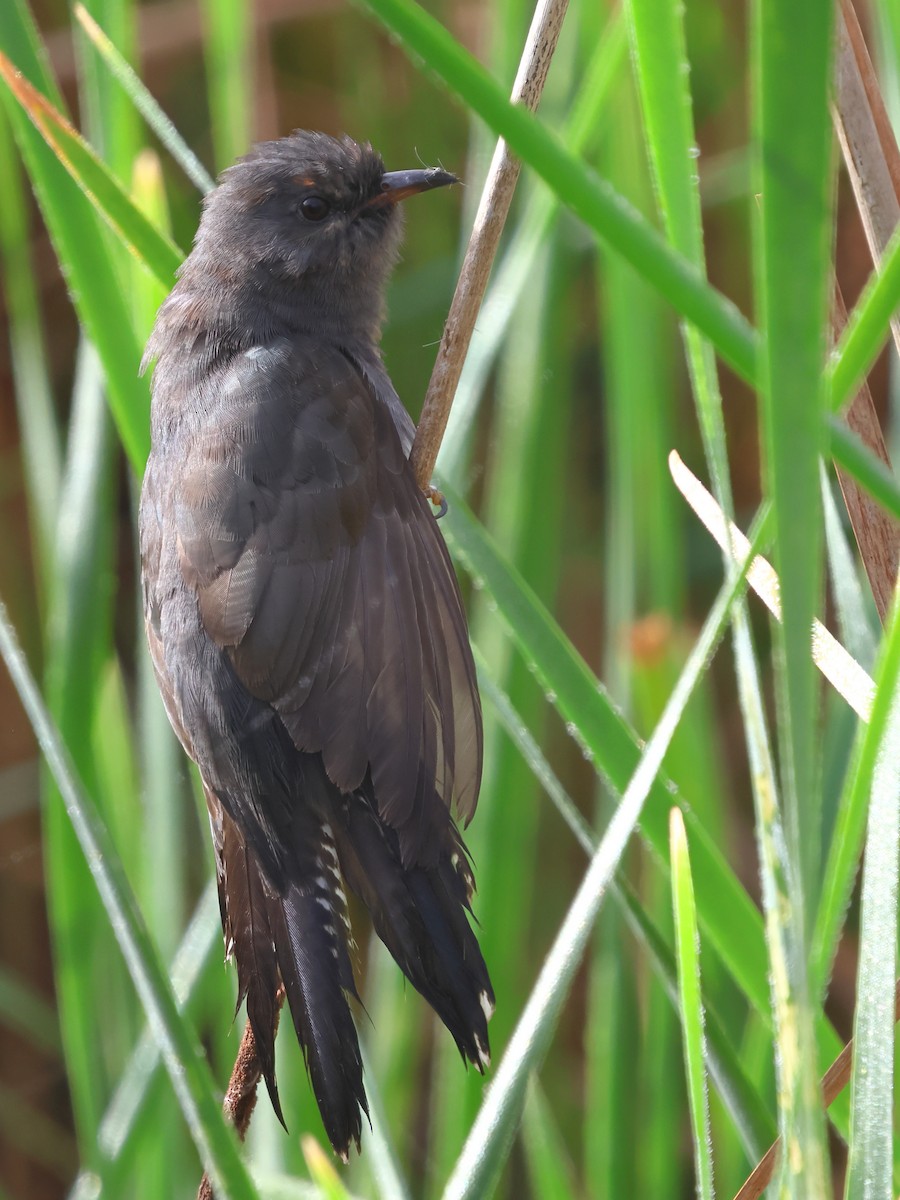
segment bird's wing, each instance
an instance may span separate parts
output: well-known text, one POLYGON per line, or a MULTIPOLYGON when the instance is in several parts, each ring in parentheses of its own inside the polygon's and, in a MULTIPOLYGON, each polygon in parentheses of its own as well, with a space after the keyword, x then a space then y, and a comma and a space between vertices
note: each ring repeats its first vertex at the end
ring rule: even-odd
POLYGON ((390 415, 351 362, 336 349, 287 340, 239 354, 203 395, 201 431, 191 440, 175 503, 181 567, 187 583, 196 591, 202 620, 210 637, 230 655, 235 671, 249 692, 274 707, 298 749, 321 753, 330 779, 345 793, 359 788, 369 771, 380 814, 399 832, 405 859, 418 860, 426 847, 438 797, 467 821, 475 808, 481 772, 482 732, 475 674, 456 577, 433 514, 416 484, 390 415))

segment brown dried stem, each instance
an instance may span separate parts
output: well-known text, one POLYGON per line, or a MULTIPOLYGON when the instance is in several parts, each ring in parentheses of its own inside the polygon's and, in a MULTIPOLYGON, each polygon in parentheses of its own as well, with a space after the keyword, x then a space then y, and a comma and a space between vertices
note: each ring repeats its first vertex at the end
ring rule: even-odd
MULTIPOLYGON (((900 218, 900 157, 880 91, 851 0, 842 0, 838 28, 834 121, 875 268, 900 218)), ((853 479, 837 471, 847 509, 880 616, 884 620, 893 595, 900 558, 900 531, 895 523, 864 494, 853 479)), ((868 386, 864 384, 856 395, 847 414, 848 424, 885 463, 889 464, 881 429, 868 386)), ((846 322, 846 310, 838 288, 835 300, 835 331, 838 335, 846 322)), ((895 344, 900 350, 900 323, 895 318, 891 326, 895 344)))
MULTIPOLYGON (((427 492, 470 341, 519 175, 520 165, 501 138, 497 144, 476 215, 473 228, 437 355, 410 457, 419 485, 427 492)), ((533 18, 510 99, 532 110, 537 109, 569 0, 539 0, 533 18)))
MULTIPOLYGON (((245 1027, 223 1104, 224 1112, 235 1128, 240 1140, 244 1142, 257 1100, 257 1090, 262 1074, 252 1029, 249 1020, 245 1027)), ((209 1176, 204 1172, 197 1194, 197 1200, 216 1200, 209 1176)), ((278 1012, 285 996, 281 988, 278 995, 278 1012)))
MULTIPOLYGON (((853 477, 837 466, 837 475, 848 514, 880 618, 883 623, 891 606, 900 558, 900 527, 859 485, 853 477)), ((884 463, 890 464, 880 425, 868 384, 863 381, 846 414, 847 424, 884 463)), ((847 314, 840 288, 836 283, 834 302, 834 327, 836 341, 846 323, 847 314)))

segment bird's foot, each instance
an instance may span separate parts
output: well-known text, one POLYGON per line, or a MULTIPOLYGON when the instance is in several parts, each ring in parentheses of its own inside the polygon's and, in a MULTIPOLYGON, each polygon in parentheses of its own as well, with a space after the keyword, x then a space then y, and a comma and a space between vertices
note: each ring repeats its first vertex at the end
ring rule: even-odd
POLYGON ((424 489, 424 493, 428 501, 437 509, 436 518, 439 519, 446 515, 448 508, 448 504, 446 499, 442 493, 433 485, 429 484, 424 489))

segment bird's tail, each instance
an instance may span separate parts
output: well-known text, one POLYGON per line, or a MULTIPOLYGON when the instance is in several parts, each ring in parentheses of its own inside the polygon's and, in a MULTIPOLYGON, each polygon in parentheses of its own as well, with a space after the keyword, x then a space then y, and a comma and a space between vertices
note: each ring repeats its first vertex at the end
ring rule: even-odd
POLYGON ((382 822, 365 794, 343 797, 342 815, 332 825, 343 876, 371 912, 375 929, 409 980, 431 1005, 454 1038, 462 1055, 483 1072, 491 1061, 487 1025, 494 1008, 494 996, 486 965, 468 919, 474 880, 465 847, 448 813, 444 842, 433 865, 403 866, 397 834, 382 822))
POLYGON ((254 1034, 260 1064, 275 1112, 284 1124, 275 1079, 274 1044, 278 1010, 277 991, 282 982, 327 1135, 336 1153, 346 1161, 351 1143, 359 1148, 362 1111, 368 1115, 358 1038, 346 996, 357 994, 348 950, 349 928, 334 843, 327 823, 308 830, 294 826, 294 843, 285 859, 290 865, 290 876, 277 888, 262 871, 255 852, 234 822, 220 809, 216 841, 220 865, 219 887, 227 949, 238 961, 238 1007, 246 996, 248 1017, 254 1034))

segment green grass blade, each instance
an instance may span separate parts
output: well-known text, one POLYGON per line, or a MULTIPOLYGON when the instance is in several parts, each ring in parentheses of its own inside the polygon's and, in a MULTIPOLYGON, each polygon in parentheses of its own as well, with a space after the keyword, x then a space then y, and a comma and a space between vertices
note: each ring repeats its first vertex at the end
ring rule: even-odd
POLYGON ((709 1104, 706 1084, 704 1016, 700 985, 699 942, 687 840, 681 811, 676 807, 671 810, 671 873, 681 1018, 684 1054, 693 1137, 697 1195, 700 1200, 713 1200, 713 1167, 711 1149, 709 1104))
POLYGON ((819 489, 819 460, 825 448, 823 366, 827 349, 832 229, 832 135, 829 105, 832 82, 832 5, 822 2, 811 10, 770 0, 756 0, 753 28, 756 117, 756 189, 762 196, 755 233, 755 268, 761 344, 760 378, 768 495, 772 499, 775 524, 775 564, 780 582, 782 621, 774 632, 778 649, 776 680, 784 832, 787 858, 783 868, 786 893, 769 918, 781 922, 785 946, 784 979, 774 963, 781 1133, 792 1152, 784 1156, 782 1177, 789 1197, 825 1194, 827 1176, 824 1126, 814 1054, 815 999, 809 987, 808 939, 818 898, 822 848, 822 820, 817 761, 818 683, 809 651, 809 631, 821 598, 823 525, 819 489))
POLYGON ((514 152, 551 186, 560 199, 669 300, 677 311, 701 327, 725 360, 743 377, 753 381, 756 370, 756 343, 754 333, 736 307, 702 279, 619 194, 564 148, 559 139, 525 109, 511 104, 500 85, 463 49, 441 25, 410 0, 365 0, 366 4, 414 56, 421 57, 432 71, 498 134, 504 137, 514 152))
POLYGON ((3 604, 0 600, 0 650, 55 779, 63 795, 69 815, 139 995, 160 1044, 173 1086, 202 1158, 221 1196, 241 1200, 256 1200, 257 1193, 238 1154, 236 1142, 221 1113, 209 1070, 195 1034, 179 1013, 171 987, 149 939, 117 855, 94 804, 81 789, 66 752, 28 668, 3 604))
POLYGON ((170 288, 183 257, 182 252, 143 215, 87 143, 68 121, 16 68, 4 54, 0 51, 0 76, 69 175, 126 249, 149 269, 166 286, 170 288))
POLYGON ((552 1197, 556 1200, 575 1200, 577 1193, 573 1178, 572 1166, 558 1129, 554 1123, 551 1110, 537 1080, 533 1076, 528 1086, 528 1093, 523 1112, 523 1142, 532 1195, 536 1197, 552 1197))
MULTIPOLYGON (((101 1122, 98 1139, 101 1150, 109 1160, 114 1160, 124 1153, 128 1141, 137 1125, 145 1097, 161 1064, 159 1047, 151 1031, 147 1030, 142 1035, 129 1060, 101 1122)), ((215 882, 210 881, 187 927, 172 963, 170 981, 180 1010, 188 1004, 219 940, 220 928, 218 905, 215 882)))
POLYGON ((190 179, 201 192, 209 192, 215 185, 214 180, 184 140, 132 67, 81 3, 75 3, 73 10, 74 15, 109 69, 162 144, 190 179))
POLYGON ((864 445, 857 435, 837 419, 832 417, 828 422, 829 450, 835 461, 850 475, 888 512, 896 519, 900 521, 900 485, 890 469, 869 448, 864 445))
POLYGON ((838 412, 851 397, 856 386, 873 364, 887 337, 890 323, 900 305, 900 228, 894 232, 886 247, 877 271, 873 272, 859 300, 849 316, 847 324, 829 360, 826 376, 830 406, 833 412, 838 412))
POLYGON ((203 0, 202 8, 205 31, 204 47, 210 111, 216 162, 220 169, 229 165, 249 148, 251 138, 254 94, 253 67, 254 32, 252 19, 253 9, 248 0, 203 0))
MULTIPOLYGON (((102 374, 94 348, 82 337, 79 349, 69 424, 66 465, 60 500, 53 582, 45 634, 47 705, 72 752, 77 772, 102 806, 104 798, 99 765, 93 753, 93 734, 99 709, 104 668, 112 648, 112 588, 103 584, 112 579, 113 438, 110 418, 102 387, 102 374)), ((102 978, 97 965, 115 953, 114 942, 59 792, 48 779, 44 799, 44 851, 46 866, 48 911, 54 934, 56 987, 69 1084, 83 1155, 90 1157, 106 1093, 108 1055, 115 1056, 122 1025, 99 1017, 95 995, 100 986, 114 994, 124 980, 120 962, 114 960, 109 979, 102 978)))
MULTIPOLYGON (((72 33, 75 53, 81 128, 115 177, 124 184, 128 179, 136 156, 142 145, 140 123, 135 109, 117 87, 90 42, 73 28, 72 33)), ((104 21, 111 39, 124 59, 134 61, 137 53, 137 6, 130 0, 86 0, 96 17, 104 21)))
POLYGON ((14 383, 31 522, 38 551, 43 587, 49 587, 62 466, 61 440, 48 367, 47 350, 30 247, 28 211, 22 176, 6 115, 0 115, 0 178, 4 179, 0 195, 0 277, 5 297, 14 383))
POLYGON ((372 1071, 370 1059, 364 1044, 361 1049, 370 1114, 371 1129, 366 1148, 367 1153, 372 1159, 371 1166, 379 1200, 408 1200, 411 1194, 402 1172, 397 1154, 389 1136, 387 1120, 376 1074, 372 1071))
MULTIPOLYGON (((112 262, 94 208, 41 137, 7 87, 0 87, 25 164, 82 325, 101 356, 109 392, 109 400, 122 441, 134 468, 141 472, 149 450, 149 391, 146 381, 136 377, 141 351, 129 321, 122 287, 112 262)), ((47 70, 43 51, 24 0, 8 0, 0 26, 0 49, 34 87, 62 111, 56 88, 47 70)))
POLYGON ((854 1029, 854 1049, 851 1103, 851 1137, 845 1200, 872 1200, 892 1193, 895 1008, 894 1000, 897 956, 898 840, 900 833, 900 606, 895 602, 886 641, 876 702, 868 732, 875 753, 865 755, 866 773, 872 782, 861 896, 860 949, 854 1029))

